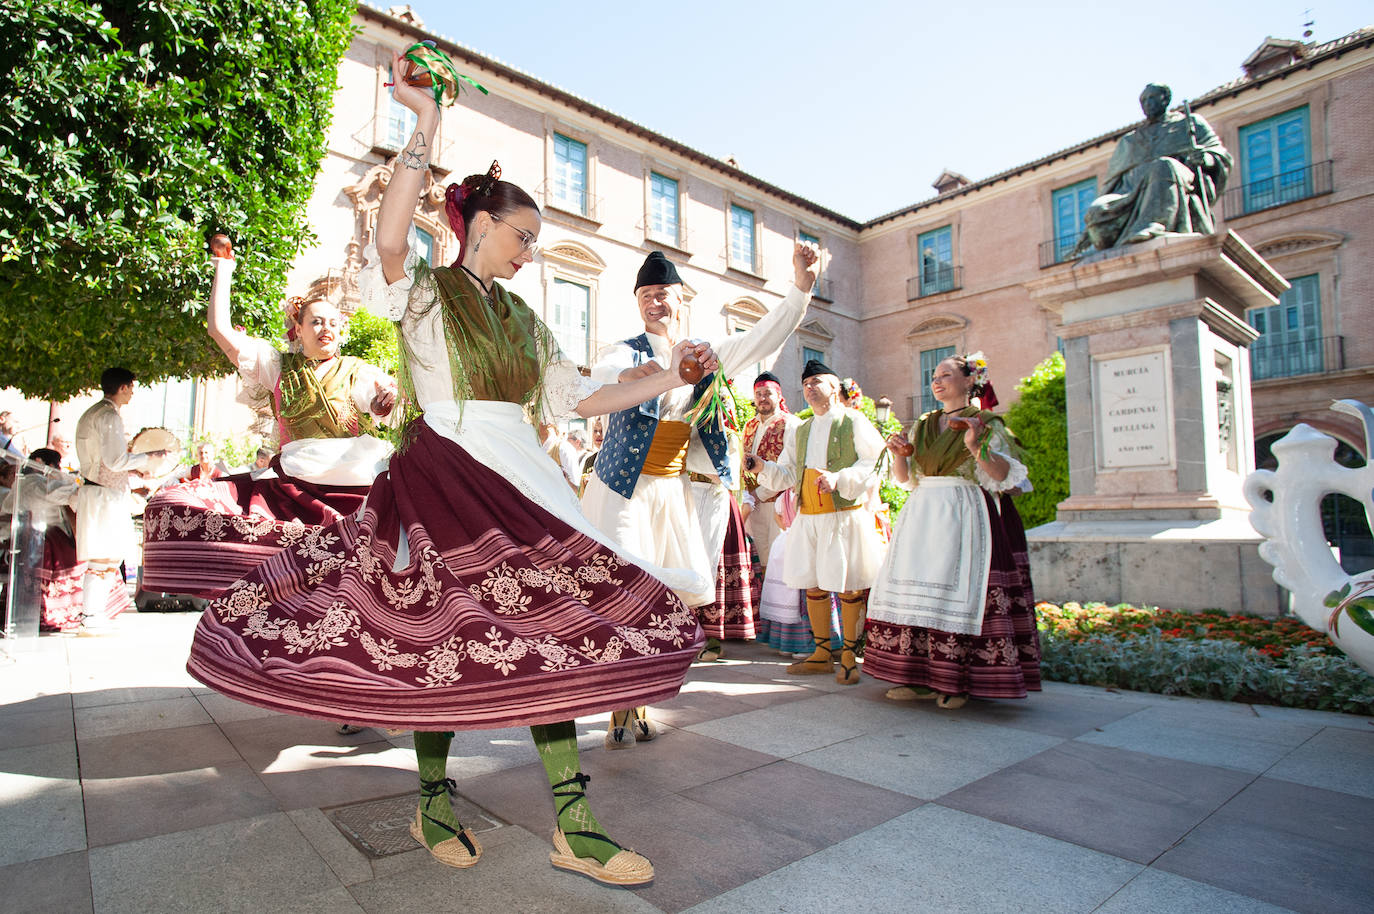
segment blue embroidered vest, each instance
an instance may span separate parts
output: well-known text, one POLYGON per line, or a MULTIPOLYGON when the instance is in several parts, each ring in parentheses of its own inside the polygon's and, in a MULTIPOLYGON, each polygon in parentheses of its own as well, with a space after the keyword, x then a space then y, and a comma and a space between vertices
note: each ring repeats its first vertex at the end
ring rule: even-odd
MULTIPOLYGON (((613 491, 627 499, 632 496, 644 464, 659 421, 659 399, 653 398, 639 405, 610 415, 601 449, 598 453, 594 469, 597 476, 613 491)), ((726 435, 716 422, 710 427, 698 424, 697 432, 717 474, 728 488, 735 488, 726 435)), ((645 333, 623 342, 632 350, 634 367, 653 359, 652 346, 645 333)), ((694 386, 692 397, 694 403, 708 388, 714 375, 709 373, 694 386)))

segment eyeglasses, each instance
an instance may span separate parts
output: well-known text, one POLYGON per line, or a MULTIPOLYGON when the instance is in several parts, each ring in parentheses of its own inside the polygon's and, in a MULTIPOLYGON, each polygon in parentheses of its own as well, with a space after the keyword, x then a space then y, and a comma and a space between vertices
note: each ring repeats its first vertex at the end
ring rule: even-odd
POLYGON ((520 236, 523 248, 523 250, 528 251, 532 254, 537 253, 538 249, 537 236, 512 224, 505 222, 503 218, 495 214, 489 214, 493 220, 498 223, 507 225, 520 236))

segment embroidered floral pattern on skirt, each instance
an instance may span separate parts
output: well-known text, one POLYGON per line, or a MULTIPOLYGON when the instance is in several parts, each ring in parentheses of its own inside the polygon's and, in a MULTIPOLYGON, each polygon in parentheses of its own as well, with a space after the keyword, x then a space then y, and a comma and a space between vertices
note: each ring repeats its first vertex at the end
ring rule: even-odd
POLYGON ((306 533, 298 543, 266 561, 209 606, 198 628, 188 668, 197 679, 234 698, 277 710, 361 724, 424 730, 473 729, 555 722, 674 696, 703 639, 693 612, 655 578, 523 497, 509 482, 419 422, 412 441, 373 486, 363 515, 306 533), (402 528, 407 542, 405 566, 395 569, 402 528))
POLYGON ((1041 688, 1040 651, 1024 529, 1009 494, 993 495, 983 492, 988 503, 992 545, 990 571, 981 634, 974 636, 869 620, 863 670, 878 678, 903 685, 923 686, 949 694, 967 693, 979 698, 1021 698, 1041 688))

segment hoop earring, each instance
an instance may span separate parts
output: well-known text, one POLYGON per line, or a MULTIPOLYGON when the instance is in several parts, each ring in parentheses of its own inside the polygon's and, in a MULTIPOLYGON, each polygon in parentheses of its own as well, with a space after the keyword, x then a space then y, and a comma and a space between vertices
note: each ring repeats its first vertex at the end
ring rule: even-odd
POLYGON ((484 237, 485 239, 486 232, 482 232, 479 236, 476 244, 474 245, 473 252, 476 253, 480 250, 480 246, 484 237))

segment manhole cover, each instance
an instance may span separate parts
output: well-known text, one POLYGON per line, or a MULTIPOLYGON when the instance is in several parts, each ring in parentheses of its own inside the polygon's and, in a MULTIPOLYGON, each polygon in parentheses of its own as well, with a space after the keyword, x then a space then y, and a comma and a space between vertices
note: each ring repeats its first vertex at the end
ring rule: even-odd
MULTIPOLYGON (((322 810, 348 840, 371 858, 375 859, 403 853, 418 848, 417 844, 410 834, 409 827, 414 818, 418 797, 414 792, 401 795, 322 810)), ((475 834, 490 831, 506 824, 459 794, 451 797, 453 807, 460 821, 475 834)))

